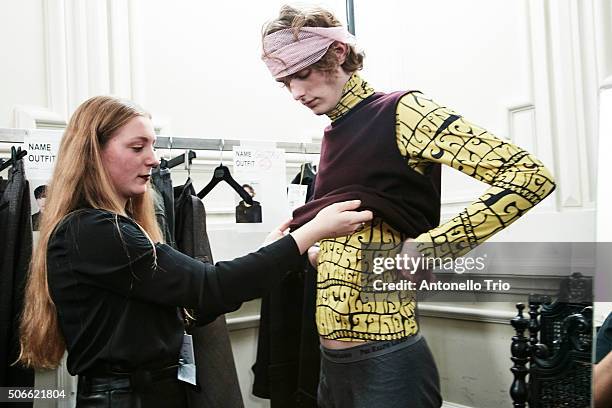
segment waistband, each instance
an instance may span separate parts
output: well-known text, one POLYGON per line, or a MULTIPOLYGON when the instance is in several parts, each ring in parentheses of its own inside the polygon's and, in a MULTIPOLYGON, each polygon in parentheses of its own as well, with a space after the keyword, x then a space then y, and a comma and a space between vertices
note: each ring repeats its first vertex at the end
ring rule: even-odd
POLYGON ((387 341, 377 341, 341 350, 330 349, 320 346, 322 356, 331 362, 340 363, 350 363, 368 359, 394 352, 411 346, 417 343, 423 339, 421 333, 416 334, 399 339, 387 341))
POLYGON ((179 365, 175 365, 153 370, 137 370, 129 372, 124 372, 113 370, 104 371, 100 370, 93 374, 79 375, 79 386, 84 392, 89 393, 103 392, 118 389, 126 389, 143 390, 149 388, 157 383, 161 381, 173 379, 177 380, 178 370, 179 365))

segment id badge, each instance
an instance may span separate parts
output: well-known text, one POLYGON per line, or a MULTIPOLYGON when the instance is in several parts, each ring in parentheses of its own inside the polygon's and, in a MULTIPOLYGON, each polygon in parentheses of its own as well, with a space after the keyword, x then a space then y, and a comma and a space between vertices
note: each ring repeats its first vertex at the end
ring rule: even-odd
POLYGON ((196 368, 192 336, 185 333, 183 337, 183 340, 180 352, 178 374, 178 380, 186 382, 195 386, 196 384, 196 368))

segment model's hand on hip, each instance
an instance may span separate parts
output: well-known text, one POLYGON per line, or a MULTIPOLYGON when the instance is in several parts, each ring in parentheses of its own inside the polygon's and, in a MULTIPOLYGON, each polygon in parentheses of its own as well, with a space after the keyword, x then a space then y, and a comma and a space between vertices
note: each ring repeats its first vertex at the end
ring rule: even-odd
POLYGON ((423 255, 419 252, 413 239, 407 239, 403 244, 402 249, 400 254, 405 268, 400 268, 400 273, 406 278, 420 285, 421 281, 425 281, 430 282, 434 281, 435 277, 432 270, 428 268, 423 255))

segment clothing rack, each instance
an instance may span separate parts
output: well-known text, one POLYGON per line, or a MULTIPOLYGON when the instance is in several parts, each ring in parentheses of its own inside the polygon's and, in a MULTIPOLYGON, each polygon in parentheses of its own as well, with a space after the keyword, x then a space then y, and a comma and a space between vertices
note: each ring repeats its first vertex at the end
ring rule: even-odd
POLYGON ((12 157, 7 160, 0 158, 0 171, 1 171, 10 166, 16 164, 17 161, 21 159, 27 155, 27 151, 26 150, 22 150, 20 146, 17 150, 13 147, 11 149, 11 156, 12 157))
POLYGON ((355 26, 354 7, 353 0, 346 0, 346 6, 347 24, 347 28, 350 33, 354 35, 355 35, 355 26))
MULTIPOLYGON (((241 140, 225 139, 178 137, 166 136, 161 135, 157 137, 156 148, 170 149, 231 151, 234 146, 240 146, 241 140)), ((320 143, 314 143, 275 142, 276 147, 283 149, 288 153, 320 154, 320 143)), ((29 129, 7 128, 0 128, 0 143, 23 143, 29 129)), ((242 142, 250 143, 249 139, 242 142)), ((254 144, 259 141, 253 141, 254 144)))

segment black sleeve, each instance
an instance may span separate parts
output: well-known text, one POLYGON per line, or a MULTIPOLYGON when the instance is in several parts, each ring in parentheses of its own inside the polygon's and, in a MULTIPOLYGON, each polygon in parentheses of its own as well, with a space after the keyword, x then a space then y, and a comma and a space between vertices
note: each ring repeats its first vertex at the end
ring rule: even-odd
POLYGON ((300 254, 293 237, 287 236, 255 252, 230 261, 219 262, 214 265, 203 263, 181 253, 165 244, 152 244, 136 224, 127 218, 110 213, 96 210, 77 215, 68 225, 66 237, 69 243, 74 243, 71 253, 71 265, 81 283, 99 287, 135 299, 162 304, 196 309, 201 320, 208 321, 219 315, 239 308, 242 302, 262 296, 300 261, 300 254))
POLYGON ((596 363, 599 363, 602 359, 606 357, 608 353, 612 351, 612 313, 610 313, 600 328, 597 333, 596 342, 596 363))

